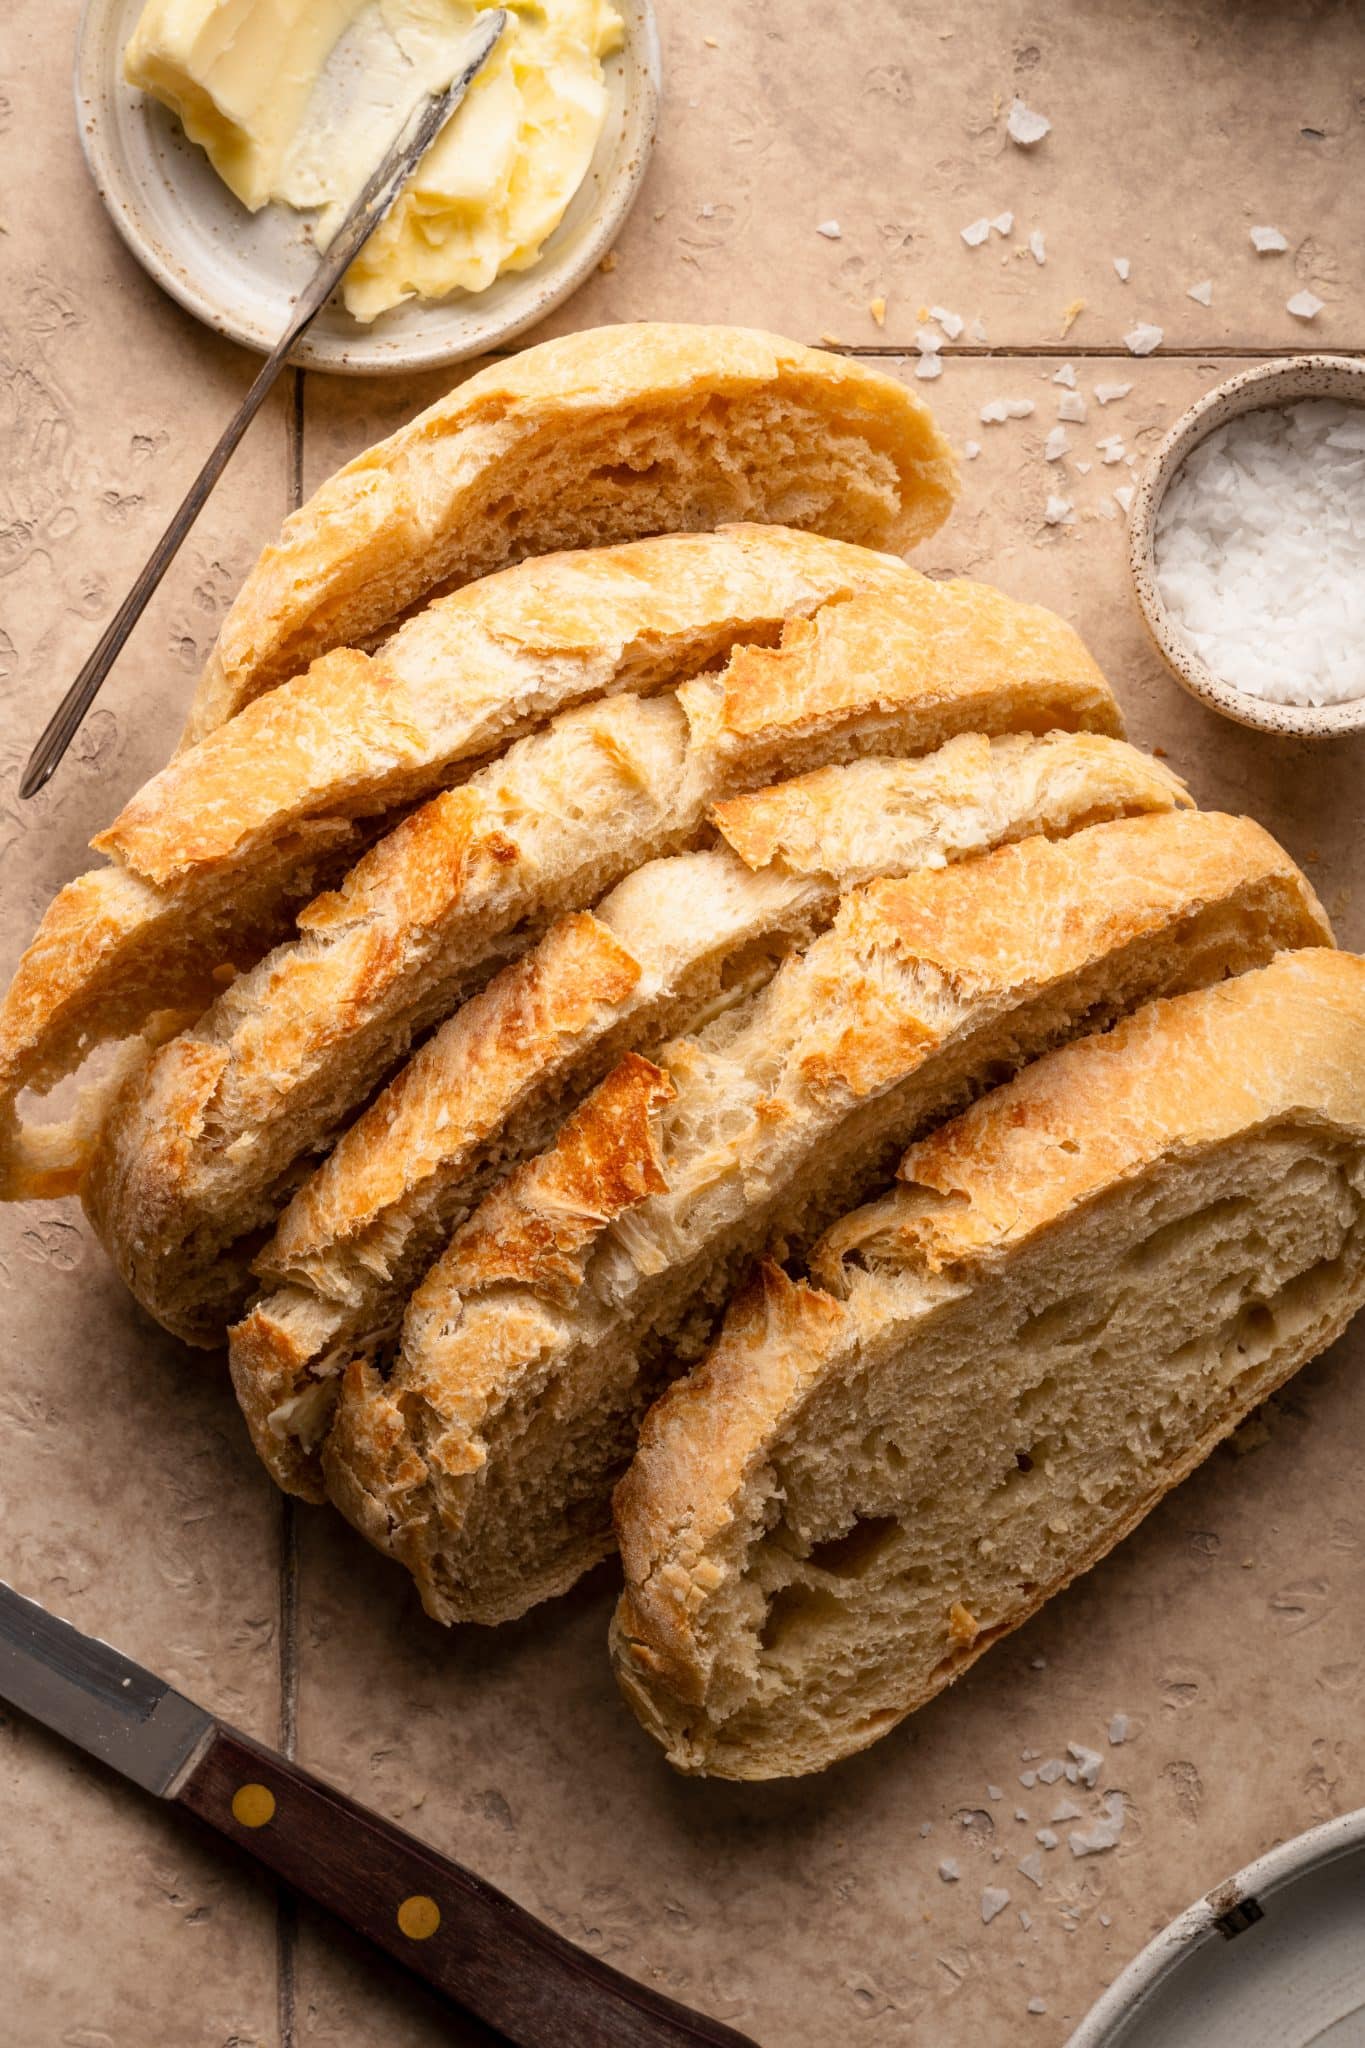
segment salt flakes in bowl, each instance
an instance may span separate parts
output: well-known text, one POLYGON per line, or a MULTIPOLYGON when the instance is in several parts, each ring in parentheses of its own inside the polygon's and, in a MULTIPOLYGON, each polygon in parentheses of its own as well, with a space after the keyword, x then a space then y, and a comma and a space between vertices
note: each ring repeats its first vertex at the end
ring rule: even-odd
POLYGON ((1332 398, 1301 398, 1295 402, 1243 412, 1225 421, 1190 451, 1172 476, 1157 511, 1154 532, 1154 580, 1171 629, 1214 675, 1247 697, 1273 704, 1323 708, 1365 700, 1365 408, 1332 398))

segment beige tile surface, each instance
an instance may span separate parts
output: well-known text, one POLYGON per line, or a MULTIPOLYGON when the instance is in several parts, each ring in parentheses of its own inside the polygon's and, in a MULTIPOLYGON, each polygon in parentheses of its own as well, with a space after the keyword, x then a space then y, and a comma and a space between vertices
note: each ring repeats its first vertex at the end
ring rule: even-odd
MULTIPOLYGON (((743 2026, 768 2048, 826 2048, 830 2041, 1059 2044, 1104 1981, 1187 1898, 1274 1840, 1365 1799, 1361 1464, 1360 1335, 1300 1377, 1266 1425, 1208 1464, 1112 1559, 876 1752, 815 1782, 761 1789, 676 1782, 615 1700, 602 1651, 610 1573, 513 1630, 445 1635, 422 1617, 403 1580, 327 1514, 300 1510, 296 1536, 250 1456, 222 1378, 184 1355, 128 1307, 71 1204, 0 1216, 0 1286, 10 1362, 0 1406, 0 1574, 123 1645, 259 1735, 297 1739, 303 1760, 469 1862, 586 1946, 743 2026), (1133 1814, 1117 1851, 1083 1861, 1046 1851, 1041 1891, 1015 1869, 1057 1798, 1017 1777, 1073 1740, 1096 1745, 1133 1814), (983 1928, 984 1884, 1010 1888, 1009 1911, 983 1928), (1111 1751, 1104 1730, 1121 1709, 1133 1736, 1111 1751)), ((986 577, 1073 617, 1113 677, 1136 738, 1165 748, 1204 802, 1253 811, 1308 863, 1346 941, 1365 945, 1361 855, 1365 745, 1317 751, 1238 732, 1182 696, 1149 651, 1125 587, 1122 520, 1100 512, 1128 465, 1103 466, 1092 443, 1114 431, 1140 456, 1232 351, 1365 343, 1365 305, 1353 211, 1365 150, 1359 10, 1307 0, 1275 9, 1135 0, 1107 8, 978 0, 933 22, 896 0, 850 9, 658 0, 670 73, 661 144, 616 264, 557 317, 560 328, 625 317, 741 318, 892 351, 931 302, 984 318, 989 344, 924 388, 958 444, 977 439, 960 510, 922 565, 986 577), (1131 380, 1131 395, 1073 427, 1067 464, 1043 463, 1063 307, 1087 300, 1067 342, 1084 394, 1097 378, 1131 380), (1016 89, 1055 126, 1031 156, 1003 140, 1002 111, 1016 89), (1165 326, 1169 351, 1143 363, 1109 354, 1136 317, 1165 326), (957 228, 1010 207, 1015 239, 966 250, 957 228), (1028 420, 982 427, 980 405, 1000 394, 1034 399, 1028 420), (1256 260, 1245 233, 1253 220, 1282 226, 1292 254, 1256 260), (1329 302, 1310 332, 1282 312, 1300 282, 1329 302), (1012 251, 1032 225, 1046 233, 1047 266, 1012 251), (1074 501, 1074 524, 1046 525, 1049 492, 1074 501), (1210 276, 1211 309, 1183 296, 1210 276)), ((306 382, 301 449, 292 446, 290 390, 262 418, 133 642, 68 770, 34 807, 13 786, 29 743, 253 369, 156 293, 109 230, 78 156, 67 94, 76 0, 12 0, 0 27, 0 837, 5 876, 2 971, 118 796, 162 759, 224 603, 286 506, 296 456, 308 485, 447 385, 306 382)), ((423 2048, 475 2039, 312 1915, 277 1914, 267 1888, 18 1720, 0 1723, 0 2036, 43 2048, 423 2048)))

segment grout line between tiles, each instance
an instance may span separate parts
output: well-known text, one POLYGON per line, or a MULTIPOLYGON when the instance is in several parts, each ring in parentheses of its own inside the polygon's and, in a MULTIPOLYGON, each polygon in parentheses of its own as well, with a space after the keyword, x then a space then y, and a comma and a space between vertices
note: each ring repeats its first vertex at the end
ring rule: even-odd
MULTIPOLYGON (((292 1760, 297 1756, 299 1679, 298 1664, 298 1521, 295 1503, 291 1495, 280 1496, 279 1545, 279 1609, 278 1613, 279 1741, 284 1755, 292 1760)), ((297 2048, 296 1952, 297 1948, 297 1911, 293 1896, 281 1889, 277 1895, 276 1920, 277 1982, 277 2019, 280 2048, 297 2048)), ((305 372, 295 368, 290 375, 290 407, 287 427, 288 491, 290 510, 297 510, 303 499, 305 398, 305 372)))

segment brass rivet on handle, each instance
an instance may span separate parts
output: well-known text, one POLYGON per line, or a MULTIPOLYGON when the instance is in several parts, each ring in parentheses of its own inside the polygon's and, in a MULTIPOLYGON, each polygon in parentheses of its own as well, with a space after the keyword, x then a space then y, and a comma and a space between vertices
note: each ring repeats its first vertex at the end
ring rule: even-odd
POLYGON ((231 1809, 234 1819, 242 1826, 254 1829, 267 1825, 274 1817, 276 1810, 276 1800, 269 1788, 262 1784, 253 1782, 241 1785, 233 1795, 231 1809))
POLYGON ((435 1934, 441 1923, 440 1909, 435 1901, 429 1895, 411 1895, 403 1900, 397 1911, 397 1922, 400 1930, 406 1937, 415 1941, 425 1940, 435 1934))

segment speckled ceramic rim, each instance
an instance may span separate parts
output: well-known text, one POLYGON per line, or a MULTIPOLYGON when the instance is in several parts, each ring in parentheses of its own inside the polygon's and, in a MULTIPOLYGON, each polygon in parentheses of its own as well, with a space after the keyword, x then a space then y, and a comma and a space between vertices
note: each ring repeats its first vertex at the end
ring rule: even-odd
POLYGON ((1209 391, 1176 422, 1152 455, 1138 487, 1130 520, 1129 561, 1140 608, 1154 644, 1177 681, 1196 699, 1247 727, 1283 735, 1325 737, 1365 730, 1365 698, 1319 707, 1283 705, 1253 698, 1215 675, 1175 630, 1162 603, 1155 579, 1154 544, 1157 515, 1170 481, 1192 449, 1210 433, 1232 418, 1250 411, 1312 397, 1338 399, 1365 406, 1365 360, 1353 357, 1311 355, 1268 362, 1244 371, 1209 391))
POLYGON ((1185 1910, 1126 1967, 1070 2037, 1065 2048, 1121 2048, 1148 2001, 1202 1948, 1225 1939, 1215 1926, 1218 1919, 1247 1897, 1262 1901, 1331 1863, 1365 1848, 1365 1808, 1333 1819, 1266 1853, 1185 1910))
MULTIPOLYGON (((123 84, 121 52, 143 0, 85 0, 77 42, 75 92, 79 138, 98 191, 121 237, 144 268, 181 305, 218 332, 263 354, 273 345, 315 260, 293 218, 273 206, 252 217, 237 203, 167 111, 123 84)), ((456 294, 442 303, 408 303, 363 328, 334 303, 323 310, 292 356, 299 366, 343 374, 412 373, 458 362, 503 346, 543 319, 585 280, 618 235, 643 181, 657 120, 662 68, 652 0, 615 0, 627 26, 622 50, 606 61, 609 112, 587 176, 532 270, 505 274, 479 295, 456 294)))

